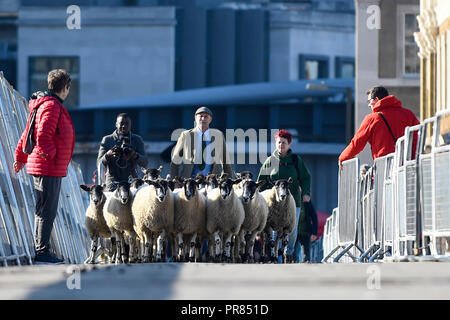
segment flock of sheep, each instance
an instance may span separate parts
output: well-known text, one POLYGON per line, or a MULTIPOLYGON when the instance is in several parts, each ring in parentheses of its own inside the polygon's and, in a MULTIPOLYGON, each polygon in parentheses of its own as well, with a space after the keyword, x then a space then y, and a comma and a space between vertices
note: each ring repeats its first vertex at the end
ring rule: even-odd
POLYGON ((259 192, 259 188, 265 182, 254 182, 250 172, 236 173, 237 179, 233 180, 225 174, 218 176, 210 174, 206 177, 200 174, 195 178, 172 178, 168 175, 164 180, 160 175, 162 167, 156 169, 143 169, 144 177, 130 182, 120 182, 114 192, 105 192, 101 185, 79 186, 90 194, 90 203, 86 212, 86 228, 92 241, 90 255, 85 263, 95 263, 100 256, 105 263, 124 263, 173 261, 208 262, 256 262, 254 251, 256 237, 260 235, 262 243, 260 262, 277 262, 279 254, 286 263, 284 250, 288 242, 288 235, 293 231, 296 221, 296 208, 294 199, 288 189, 292 179, 274 181, 274 188, 259 192))

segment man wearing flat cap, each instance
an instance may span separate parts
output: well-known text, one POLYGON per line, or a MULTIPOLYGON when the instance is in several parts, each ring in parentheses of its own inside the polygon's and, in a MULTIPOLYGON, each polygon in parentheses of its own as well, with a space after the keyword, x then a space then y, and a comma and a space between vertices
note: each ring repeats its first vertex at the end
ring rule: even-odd
POLYGON ((171 177, 177 176, 186 178, 195 176, 200 173, 206 176, 208 173, 218 174, 225 172, 232 178, 232 169, 226 148, 226 144, 224 136, 220 130, 209 128, 213 114, 209 108, 202 106, 197 109, 195 113, 195 127, 191 129, 182 132, 172 152, 171 163, 171 177))

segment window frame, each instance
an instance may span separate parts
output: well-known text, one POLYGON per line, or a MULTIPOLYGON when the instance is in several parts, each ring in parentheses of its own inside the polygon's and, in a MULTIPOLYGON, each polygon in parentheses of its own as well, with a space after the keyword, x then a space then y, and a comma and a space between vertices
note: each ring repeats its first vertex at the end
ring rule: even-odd
MULTIPOLYGON (((311 60, 315 60, 319 62, 319 70, 320 68, 320 64, 321 62, 325 63, 326 76, 322 77, 321 77, 319 73, 319 79, 325 78, 329 78, 330 76, 330 57, 325 55, 305 54, 299 54, 299 60, 298 58, 299 64, 298 68, 299 72, 298 77, 300 79, 305 79, 306 67, 305 65, 306 61, 311 60)), ((320 69, 319 72, 320 74, 320 69)))
MULTIPOLYGON (((76 102, 77 105, 73 106, 69 106, 68 108, 73 109, 77 108, 81 104, 80 90, 81 86, 80 75, 81 71, 80 56, 58 56, 36 55, 29 55, 28 58, 28 96, 31 96, 33 90, 31 89, 32 79, 32 61, 35 59, 74 59, 78 60, 78 74, 74 73, 67 70, 71 75, 72 83, 74 80, 78 81, 78 89, 76 92, 78 98, 76 102)), ((50 70, 47 70, 47 74, 45 75, 45 79, 47 79, 47 75, 50 70)), ((73 94, 73 86, 71 86, 71 91, 73 94)), ((47 90, 47 88, 44 89, 47 90)))
POLYGON ((417 73, 406 73, 405 70, 406 62, 405 56, 406 52, 405 47, 405 23, 406 15, 411 14, 416 16, 420 14, 420 7, 417 5, 398 5, 397 8, 397 63, 397 77, 404 78, 410 78, 415 79, 420 78, 420 68, 417 73))
POLYGON ((335 59, 335 78, 343 78, 342 75, 342 65, 346 63, 352 63, 353 65, 353 69, 354 73, 353 78, 355 78, 356 70, 356 66, 355 59, 354 57, 344 56, 336 56, 335 59))

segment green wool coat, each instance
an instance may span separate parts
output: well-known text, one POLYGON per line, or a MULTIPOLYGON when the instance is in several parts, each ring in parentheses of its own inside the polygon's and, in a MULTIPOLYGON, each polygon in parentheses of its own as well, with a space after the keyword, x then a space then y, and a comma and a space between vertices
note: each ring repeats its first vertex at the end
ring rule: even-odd
POLYGON ((294 198, 297 207, 301 208, 301 214, 298 229, 298 233, 307 234, 308 232, 306 221, 306 216, 304 212, 304 208, 302 199, 302 195, 310 195, 311 185, 311 176, 301 157, 297 155, 298 159, 298 171, 301 177, 298 177, 296 168, 295 168, 291 150, 289 150, 286 156, 280 158, 280 154, 276 149, 269 158, 267 158, 260 170, 257 181, 265 180, 266 182, 260 189, 261 192, 267 189, 271 189, 274 185, 269 182, 269 177, 274 182, 281 179, 287 179, 292 176, 293 182, 289 188, 290 191, 294 198), (279 162, 278 166, 275 164, 279 162))

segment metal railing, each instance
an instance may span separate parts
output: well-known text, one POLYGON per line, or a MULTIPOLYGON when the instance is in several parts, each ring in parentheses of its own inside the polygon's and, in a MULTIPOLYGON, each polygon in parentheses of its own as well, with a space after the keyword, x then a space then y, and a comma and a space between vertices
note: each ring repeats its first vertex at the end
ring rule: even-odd
POLYGON ((339 187, 338 206, 326 223, 324 238, 324 263, 333 257, 333 262, 344 262, 339 259, 353 246, 355 256, 348 254, 354 262, 359 249, 362 253, 357 262, 372 262, 389 256, 394 260, 407 260, 421 256, 441 259, 450 259, 450 109, 439 112, 435 117, 425 120, 422 124, 405 128, 405 134, 397 140, 394 153, 376 159, 373 166, 362 176, 358 175, 359 169, 359 162, 357 158, 343 162, 343 168, 339 173, 339 187), (337 222, 337 227, 333 227, 337 222))
MULTIPOLYGON (((26 174, 24 169, 16 174, 13 167, 15 147, 26 125, 28 114, 27 101, 16 91, 12 88, 0 72, 0 189, 2 193, 0 197, 0 262, 3 266, 14 265, 31 264, 35 254, 34 249, 34 221, 35 199, 32 177, 26 174)), ((57 255, 64 259, 66 263, 83 263, 88 254, 89 246, 89 239, 85 226, 84 217, 89 201, 87 195, 83 194, 79 186, 83 181, 80 167, 72 161, 69 166, 67 176, 62 181, 58 211, 51 237, 51 245, 57 255)))

